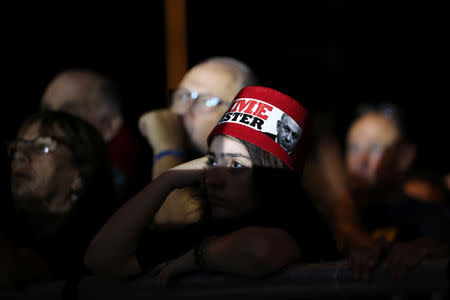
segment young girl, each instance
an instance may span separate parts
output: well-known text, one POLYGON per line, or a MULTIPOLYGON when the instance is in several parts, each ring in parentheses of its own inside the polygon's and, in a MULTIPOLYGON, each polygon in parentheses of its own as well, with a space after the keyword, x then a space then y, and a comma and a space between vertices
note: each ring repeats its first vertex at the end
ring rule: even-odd
POLYGON ((208 137, 209 150, 207 156, 194 160, 171 169, 159 176, 115 213, 94 238, 85 256, 85 264, 95 273, 128 277, 151 271, 159 274, 162 285, 176 275, 203 269, 212 272, 222 272, 251 277, 258 277, 270 274, 294 262, 335 258, 335 243, 329 230, 318 216, 313 206, 298 187, 307 145, 309 127, 308 112, 299 102, 281 92, 265 87, 245 87, 237 95, 227 111, 208 137), (168 229, 160 228, 149 230, 149 224, 169 193, 175 189, 195 185, 199 187, 204 206, 204 219, 197 224, 168 229), (285 131, 286 136, 297 134, 296 143, 288 153, 272 136, 281 130, 285 131), (280 119, 288 117, 293 127, 281 124, 280 119))

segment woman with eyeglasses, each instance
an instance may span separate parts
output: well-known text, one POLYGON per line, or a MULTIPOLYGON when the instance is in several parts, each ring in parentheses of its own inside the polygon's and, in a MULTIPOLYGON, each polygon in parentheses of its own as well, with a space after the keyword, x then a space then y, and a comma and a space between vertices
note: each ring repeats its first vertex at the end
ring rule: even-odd
POLYGON ((15 139, 8 143, 7 149, 11 160, 11 195, 13 208, 0 231, 0 263, 2 271, 1 282, 2 287, 19 288, 21 284, 46 279, 65 279, 82 270, 82 255, 88 242, 99 227, 112 212, 115 206, 110 163, 106 146, 99 132, 84 120, 62 112, 48 111, 33 114, 22 122, 15 139))
POLYGON ((295 262, 307 262, 336 258, 335 244, 331 233, 311 203, 299 188, 299 176, 302 171, 309 133, 308 112, 299 102, 280 92, 266 87, 250 86, 242 89, 237 95, 222 119, 211 132, 207 140, 209 147, 207 155, 164 172, 125 204, 108 220, 92 241, 85 255, 85 262, 88 268, 99 275, 122 277, 130 277, 149 272, 159 275, 161 285, 165 286, 171 278, 181 274, 202 270, 256 278, 272 274, 295 262), (204 219, 196 224, 186 225, 182 228, 160 228, 149 230, 149 226, 166 197, 174 190, 187 186, 195 186, 200 188, 199 196, 205 213, 204 219), (290 153, 267 134, 276 134, 278 124, 285 112, 302 129, 302 135, 290 153))

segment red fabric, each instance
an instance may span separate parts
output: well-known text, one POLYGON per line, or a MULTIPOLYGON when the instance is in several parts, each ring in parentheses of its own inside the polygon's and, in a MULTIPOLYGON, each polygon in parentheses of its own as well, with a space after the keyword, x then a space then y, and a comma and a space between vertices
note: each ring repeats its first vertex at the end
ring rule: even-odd
POLYGON ((249 98, 266 102, 274 106, 290 116, 302 129, 302 136, 290 155, 280 145, 267 135, 260 131, 244 125, 230 122, 219 123, 213 130, 208 137, 208 145, 210 145, 211 139, 214 135, 220 135, 218 134, 229 135, 250 142, 271 153, 277 157, 295 171, 301 172, 303 167, 309 140, 310 123, 308 111, 297 101, 291 97, 273 89, 265 87, 244 87, 236 96, 234 99, 249 98))
POLYGON ((252 98, 266 102, 271 104, 286 113, 298 123, 302 128, 306 126, 308 116, 308 112, 298 101, 291 97, 276 90, 270 88, 257 86, 251 86, 243 88, 236 96, 235 99, 244 98, 252 98))
POLYGON ((110 157, 112 164, 118 167, 122 171, 124 175, 128 177, 132 175, 134 171, 136 162, 136 158, 138 149, 138 141, 136 136, 132 132, 132 131, 124 127, 122 127, 110 142, 108 146, 110 157))

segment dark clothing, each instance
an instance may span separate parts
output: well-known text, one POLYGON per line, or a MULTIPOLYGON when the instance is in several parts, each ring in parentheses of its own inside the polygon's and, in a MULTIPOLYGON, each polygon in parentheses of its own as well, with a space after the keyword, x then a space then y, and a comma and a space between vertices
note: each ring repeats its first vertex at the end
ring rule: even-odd
POLYGON ((119 207, 137 193, 151 181, 153 157, 153 152, 146 139, 135 131, 126 127, 122 127, 108 145, 109 156, 112 164, 113 180, 116 192, 117 206, 119 207))
POLYGON ((134 174, 136 167, 136 159, 138 151, 138 142, 137 138, 132 131, 122 126, 114 137, 108 144, 108 150, 112 166, 114 186, 119 197, 120 198, 124 198, 128 196, 128 186, 130 183, 130 179, 134 174))
POLYGON ((427 236, 446 244, 450 247, 450 206, 439 204, 422 202, 405 195, 401 201, 391 204, 373 204, 361 210, 361 220, 363 227, 370 231, 383 228, 395 228, 396 232, 396 240, 401 241, 408 241, 413 240, 427 236))
POLYGON ((138 150, 138 143, 137 138, 134 133, 130 130, 124 127, 123 126, 109 143, 108 148, 111 159, 112 164, 118 168, 121 172, 125 178, 131 177, 136 167, 136 154, 138 150))
MULTIPOLYGON (((17 213, 11 208, 8 213, 2 221, 2 228, 0 228, 0 233, 16 248, 29 248, 35 251, 47 264, 53 279, 66 279, 80 276, 87 273, 83 265, 84 254, 90 242, 100 228, 112 214, 115 209, 111 194, 110 195, 105 188, 103 195, 104 198, 94 197, 94 199, 80 198, 71 213, 54 223, 51 231, 45 232, 40 231, 36 232, 36 227, 30 224, 28 220, 28 216, 17 213)), ((40 218, 46 222, 53 217, 49 216, 41 216, 40 218)))

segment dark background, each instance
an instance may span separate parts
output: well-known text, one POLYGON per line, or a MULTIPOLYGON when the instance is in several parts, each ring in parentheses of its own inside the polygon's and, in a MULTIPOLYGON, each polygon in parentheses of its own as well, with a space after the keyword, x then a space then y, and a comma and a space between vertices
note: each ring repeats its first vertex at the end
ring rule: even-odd
MULTIPOLYGON (((342 138, 357 104, 364 102, 380 103, 390 101, 402 107, 409 117, 408 125, 419 145, 418 165, 432 168, 441 172, 448 172, 449 160, 447 113, 445 104, 448 94, 444 86, 444 78, 448 35, 444 30, 443 8, 429 2, 417 4, 393 1, 378 1, 374 2, 341 0, 331 1, 219 1, 187 0, 188 61, 190 66, 210 56, 223 55, 236 57, 248 63, 261 77, 263 84, 280 90, 298 99, 313 111, 330 112, 337 135, 342 138)), ((166 85, 164 37, 164 1, 148 1, 143 7, 127 5, 93 7, 74 3, 52 8, 35 7, 5 9, 2 29, 3 117, 1 124, 3 140, 11 139, 21 120, 36 109, 45 86, 56 73, 68 67, 88 67, 104 73, 116 81, 124 98, 124 109, 129 126, 136 128, 138 116, 147 110, 164 106, 166 85)))

